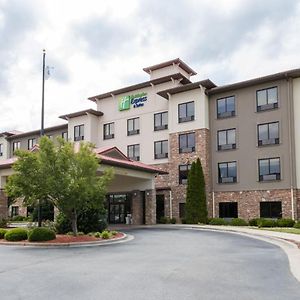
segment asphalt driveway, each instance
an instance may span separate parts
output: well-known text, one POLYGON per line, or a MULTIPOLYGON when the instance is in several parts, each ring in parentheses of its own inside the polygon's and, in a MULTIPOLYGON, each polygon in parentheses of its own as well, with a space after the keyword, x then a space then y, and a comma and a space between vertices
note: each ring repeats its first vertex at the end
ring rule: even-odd
POLYGON ((150 299, 157 300, 195 299, 199 300, 216 299, 237 299, 241 300, 256 299, 300 299, 300 285, 292 275, 289 270, 287 257, 281 249, 273 245, 258 240, 229 233, 175 229, 141 229, 127 232, 134 235, 135 239, 127 243, 86 248, 52 249, 35 249, 0 246, 0 300, 13 299, 98 299, 146 300, 150 299))

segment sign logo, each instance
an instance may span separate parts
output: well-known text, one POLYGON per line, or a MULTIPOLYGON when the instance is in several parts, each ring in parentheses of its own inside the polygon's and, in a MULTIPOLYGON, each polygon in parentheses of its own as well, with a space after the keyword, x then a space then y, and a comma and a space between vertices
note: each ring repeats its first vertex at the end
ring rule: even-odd
POLYGON ((144 106, 144 102, 147 101, 147 93, 143 93, 145 92, 133 95, 124 96, 119 99, 119 111, 128 110, 132 105, 134 109, 135 108, 144 106))

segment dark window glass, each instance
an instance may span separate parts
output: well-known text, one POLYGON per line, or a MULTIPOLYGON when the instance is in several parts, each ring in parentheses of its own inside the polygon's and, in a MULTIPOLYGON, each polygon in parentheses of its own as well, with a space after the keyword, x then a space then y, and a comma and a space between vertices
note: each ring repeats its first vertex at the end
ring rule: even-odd
POLYGON ((11 209, 11 217, 18 216, 19 214, 19 207, 17 206, 12 206, 11 209))
POLYGON ((275 180, 279 180, 281 179, 280 164, 280 158, 271 158, 267 159, 260 159, 259 162, 259 181, 266 181, 275 180))
POLYGON ((179 184, 187 184, 188 174, 188 173, 191 168, 191 164, 188 164, 184 165, 179 165, 179 184))
POLYGON ((258 125, 258 146, 270 145, 275 144, 279 144, 279 122, 271 122, 273 123, 262 124, 258 125))
POLYGON ((20 149, 20 141, 16 141, 18 142, 13 142, 13 152, 14 152, 19 149, 20 149))
POLYGON ((181 219, 185 218, 185 203, 179 203, 179 216, 181 219))
POLYGON ((0 156, 3 156, 3 144, 0 144, 0 156))
POLYGON ((273 87, 267 89, 259 90, 256 92, 257 104, 257 112, 262 111, 278 108, 278 94, 277 87, 273 87))
POLYGON ((178 122, 180 123, 194 120, 195 115, 194 110, 194 101, 190 102, 184 103, 178 105, 178 122))
POLYGON ((236 149, 236 130, 234 129, 229 129, 227 130, 222 130, 218 131, 218 150, 225 150, 232 149, 236 149))
POLYGON ((163 140, 165 141, 160 141, 154 142, 154 155, 155 159, 167 158, 168 156, 168 140, 163 140))
POLYGON ((110 139, 114 138, 114 123, 112 122, 113 123, 104 124, 103 127, 103 136, 104 140, 110 139))
POLYGON ((186 134, 180 134, 179 137, 179 153, 185 153, 194 152, 195 150, 195 134, 193 133, 188 133, 186 134))
POLYGON ((132 160, 139 161, 140 159, 140 145, 138 144, 133 144, 135 145, 131 145, 127 146, 127 156, 132 160))
POLYGON ((31 138, 33 139, 28 139, 28 150, 32 149, 35 144, 36 146, 36 138, 31 138))
POLYGON ((68 132, 66 131, 67 132, 62 132, 62 138, 67 141, 68 139, 68 132))
POLYGON ((74 141, 79 141, 84 140, 84 125, 76 125, 78 126, 74 126, 74 141))
POLYGON ((272 201, 268 202, 260 202, 260 217, 263 218, 281 218, 282 216, 282 203, 279 201, 272 201))
POLYGON ((219 205, 219 217, 222 218, 237 218, 238 216, 238 206, 237 202, 220 202, 219 205))
POLYGON ((217 99, 217 118, 223 118, 235 116, 235 98, 234 96, 230 96, 225 98, 217 99))
POLYGON ((154 130, 156 131, 161 130, 168 129, 168 112, 161 112, 163 113, 158 113, 154 114, 154 130))
POLYGON ((127 122, 127 134, 128 136, 131 135, 139 134, 140 132, 139 118, 137 117, 138 118, 128 119, 127 122))
POLYGON ((218 164, 218 182, 221 183, 233 183, 237 181, 237 166, 236 162, 224 162, 218 164))

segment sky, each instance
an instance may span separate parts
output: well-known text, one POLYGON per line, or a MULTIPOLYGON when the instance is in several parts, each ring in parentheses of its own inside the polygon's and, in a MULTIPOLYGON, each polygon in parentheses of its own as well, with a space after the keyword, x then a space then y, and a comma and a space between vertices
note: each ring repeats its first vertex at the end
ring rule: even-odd
POLYGON ((148 80, 150 76, 141 69, 145 67, 178 57, 199 73, 191 79, 195 81, 208 78, 218 85, 231 83, 300 67, 300 0, 125 0, 84 0, 0 0, 0 132, 14 129, 24 131, 39 129, 40 123, 42 76, 42 49, 46 49, 46 64, 52 68, 52 75, 45 83, 45 126, 53 126, 65 122, 57 116, 89 108, 96 109, 95 104, 86 98, 92 96, 148 80))

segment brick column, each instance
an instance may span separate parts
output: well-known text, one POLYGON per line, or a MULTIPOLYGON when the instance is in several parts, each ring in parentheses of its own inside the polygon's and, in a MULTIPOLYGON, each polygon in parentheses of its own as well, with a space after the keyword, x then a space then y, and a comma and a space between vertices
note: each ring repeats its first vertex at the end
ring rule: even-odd
POLYGON ((0 219, 6 219, 8 216, 8 204, 7 199, 8 201, 7 197, 2 189, 0 189, 0 219))
POLYGON ((143 200, 141 191, 137 190, 133 190, 135 191, 132 191, 132 200, 131 204, 132 218, 132 223, 135 225, 139 225, 143 224, 143 200))
POLYGON ((151 225, 156 224, 156 193, 155 189, 151 189, 153 190, 146 190, 145 193, 145 215, 146 213, 145 220, 147 225, 151 225))

